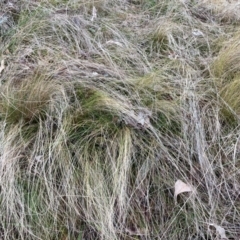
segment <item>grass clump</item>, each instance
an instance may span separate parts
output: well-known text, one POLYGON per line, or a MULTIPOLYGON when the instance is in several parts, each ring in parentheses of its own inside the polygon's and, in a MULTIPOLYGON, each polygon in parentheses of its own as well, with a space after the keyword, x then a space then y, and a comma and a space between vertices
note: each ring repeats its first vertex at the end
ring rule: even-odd
POLYGON ((57 86, 53 82, 50 78, 48 79, 39 73, 35 73, 32 75, 25 79, 21 80, 22 79, 13 80, 2 87, 1 96, 1 105, 0 110, 2 119, 5 119, 6 122, 10 124, 14 124, 18 122, 29 123, 37 121, 45 116, 47 111, 48 106, 53 96, 57 86))
MULTIPOLYGON (((235 1, 229 2, 226 0, 222 0, 216 1, 218 0, 212 0, 208 1, 202 0, 204 1, 201 1, 197 4, 201 11, 203 9, 201 7, 205 8, 205 11, 210 11, 217 21, 227 24, 234 24, 232 25, 239 24, 240 19, 238 14, 239 8, 239 6, 237 2, 235 1)), ((200 12, 202 12, 202 15, 204 15, 203 11, 200 12)))
POLYGON ((159 19, 159 23, 155 24, 157 25, 155 31, 153 31, 152 36, 153 46, 153 50, 161 51, 162 52, 166 52, 166 51, 171 49, 171 46, 175 44, 175 41, 177 41, 177 38, 180 32, 181 35, 181 27, 177 24, 175 24, 175 23, 165 19, 159 19))
POLYGON ((223 101, 223 108, 222 106, 223 115, 229 120, 233 122, 231 123, 236 123, 236 121, 238 121, 239 114, 240 112, 239 105, 240 101, 238 91, 239 93, 239 86, 240 82, 238 77, 237 77, 225 85, 221 90, 220 95, 223 101))
POLYGON ((238 223, 240 218, 239 191, 239 105, 238 34, 234 34, 235 20, 224 21, 217 19, 218 14, 209 7, 204 14, 200 11, 206 2, 195 3, 188 1, 86 1, 82 0, 60 1, 32 1, 24 0, 19 3, 18 17, 1 36, 0 51, 0 123, 0 237, 7 240, 18 239, 30 240, 37 239, 88 240, 163 239, 238 239, 240 233, 238 223), (181 192, 176 186, 181 180, 185 185, 185 191, 181 192), (216 47, 216 39, 220 39, 216 47))
POLYGON ((238 62, 239 54, 239 43, 238 45, 239 34, 236 34, 233 38, 228 41, 220 51, 219 55, 213 63, 212 68, 212 72, 216 79, 216 85, 219 91, 221 97, 223 101, 223 106, 222 108, 223 114, 227 119, 231 119, 230 121, 234 122, 237 120, 239 113, 238 105, 239 105, 238 93, 239 85, 239 60, 238 62))
POLYGON ((230 81, 239 74, 239 59, 240 53, 239 48, 240 50, 239 42, 239 38, 238 33, 234 38, 229 40, 224 46, 221 50, 218 56, 214 62, 212 68, 213 74, 218 78, 225 80, 224 83, 228 80, 230 81))

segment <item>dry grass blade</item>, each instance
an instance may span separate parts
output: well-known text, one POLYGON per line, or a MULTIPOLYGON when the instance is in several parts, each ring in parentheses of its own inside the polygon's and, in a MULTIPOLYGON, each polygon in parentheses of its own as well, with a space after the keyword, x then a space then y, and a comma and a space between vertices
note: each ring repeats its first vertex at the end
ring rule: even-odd
POLYGON ((2 60, 0 67, 1 82, 0 95, 0 240, 35 240, 67 240, 118 240, 187 239, 191 240, 228 239, 240 239, 240 205, 239 201, 240 135, 239 129, 240 103, 240 71, 239 22, 239 4, 235 1, 215 1, 165 0, 161 1, 149 0, 134 1, 84 0, 15 1, 17 0, 0 1, 0 56, 2 60), (173 179, 177 179, 173 190, 173 179))
POLYGON ((0 77, 2 73, 5 68, 5 65, 4 60, 5 59, 1 60, 0 71, 0 77))

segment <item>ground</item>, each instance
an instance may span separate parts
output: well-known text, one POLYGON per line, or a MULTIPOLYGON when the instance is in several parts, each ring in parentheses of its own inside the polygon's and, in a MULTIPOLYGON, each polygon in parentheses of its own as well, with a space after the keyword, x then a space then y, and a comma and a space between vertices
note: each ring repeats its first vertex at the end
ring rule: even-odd
POLYGON ((238 1, 148 0, 131 1, 125 0, 47 0, 19 0, 0 1, 0 199, 0 239, 87 240, 125 240, 182 239, 195 240, 240 239, 240 205, 239 200, 240 186, 240 127, 240 43, 240 6, 238 1))

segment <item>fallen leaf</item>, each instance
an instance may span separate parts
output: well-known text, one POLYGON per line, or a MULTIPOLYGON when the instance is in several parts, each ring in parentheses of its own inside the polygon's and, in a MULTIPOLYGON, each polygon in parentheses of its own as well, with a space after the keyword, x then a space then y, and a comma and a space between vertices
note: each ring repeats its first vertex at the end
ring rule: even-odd
POLYGON ((112 44, 122 47, 123 47, 123 44, 117 41, 111 40, 107 41, 106 44, 109 44, 107 45, 112 44))
POLYGON ((39 156, 35 156, 35 158, 37 162, 41 162, 42 160, 43 155, 37 155, 39 156))
POLYGON ((175 183, 174 198, 176 204, 177 202, 177 196, 182 193, 187 192, 192 192, 193 190, 191 186, 185 183, 180 180, 177 180, 175 183))
POLYGON ((215 227, 216 231, 219 235, 221 238, 221 240, 228 239, 226 236, 225 229, 222 227, 218 225, 214 224, 208 224, 211 226, 215 227))
POLYGON ((4 64, 4 60, 1 61, 0 70, 0 76, 5 67, 4 64))
POLYGON ((203 32, 198 29, 194 29, 192 32, 192 34, 196 37, 204 37, 204 36, 203 32))
POLYGON ((124 120, 125 124, 133 127, 137 129, 145 129, 150 127, 151 125, 150 123, 151 111, 150 111, 147 109, 142 109, 137 112, 137 113, 132 110, 131 110, 127 116, 125 116, 123 120, 124 120))
POLYGON ((92 74, 92 77, 95 77, 99 75, 97 72, 92 72, 91 76, 92 74))

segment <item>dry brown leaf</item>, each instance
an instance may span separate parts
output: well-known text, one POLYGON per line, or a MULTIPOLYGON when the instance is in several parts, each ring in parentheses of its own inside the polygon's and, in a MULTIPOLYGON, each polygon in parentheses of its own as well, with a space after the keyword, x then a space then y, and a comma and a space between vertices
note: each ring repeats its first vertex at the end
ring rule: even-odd
POLYGON ((192 34, 196 37, 204 37, 204 36, 203 32, 198 29, 194 29, 192 32, 192 34))
POLYGON ((5 67, 4 64, 4 60, 1 61, 0 70, 0 76, 5 67))
POLYGON ((42 160, 43 155, 37 155, 39 156, 35 156, 35 160, 38 162, 41 162, 42 160))
POLYGON ((177 180, 175 183, 174 198, 176 204, 177 200, 177 196, 182 193, 187 192, 192 192, 193 190, 191 186, 187 184, 180 180, 177 180))
POLYGON ((152 113, 147 109, 142 109, 137 112, 137 113, 132 110, 129 112, 128 116, 124 117, 124 120, 125 124, 133 127, 137 129, 143 129, 150 128, 151 124, 150 122, 150 118, 152 113))
POLYGON ((214 224, 208 224, 211 226, 215 227, 216 231, 219 235, 221 238, 221 240, 224 240, 227 239, 225 240, 229 239, 226 237, 225 229, 222 227, 218 225, 214 224))
POLYGON ((108 45, 109 45, 113 44, 118 46, 123 47, 123 44, 117 41, 111 40, 110 40, 105 43, 108 45))

